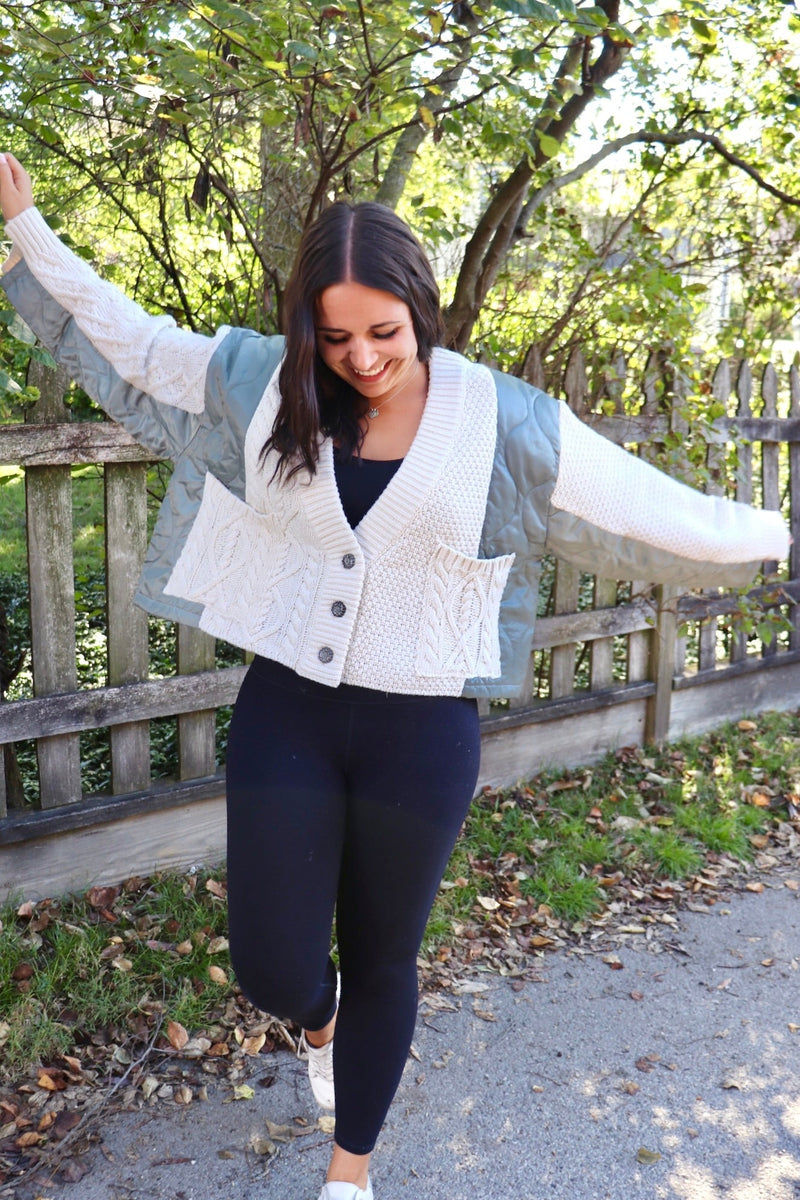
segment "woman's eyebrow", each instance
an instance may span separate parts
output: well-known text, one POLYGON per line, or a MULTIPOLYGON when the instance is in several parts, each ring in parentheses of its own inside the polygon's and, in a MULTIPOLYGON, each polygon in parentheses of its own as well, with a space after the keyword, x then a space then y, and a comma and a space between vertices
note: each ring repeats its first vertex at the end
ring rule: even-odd
MULTIPOLYGON (((404 323, 402 318, 397 318, 375 323, 368 328, 373 329, 377 329, 387 325, 399 325, 404 323)), ((316 327, 318 331, 340 333, 347 333, 351 331, 342 328, 317 325, 316 327)))

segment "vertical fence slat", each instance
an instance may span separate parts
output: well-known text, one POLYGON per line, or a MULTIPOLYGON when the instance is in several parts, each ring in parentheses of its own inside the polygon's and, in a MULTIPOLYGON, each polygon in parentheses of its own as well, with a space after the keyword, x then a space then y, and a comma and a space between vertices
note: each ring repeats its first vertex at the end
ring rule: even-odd
MULTIPOLYGON (((550 674, 550 694, 553 699, 569 695, 574 691, 576 643, 571 643, 566 645, 553 647, 551 651, 550 674)), ((559 559, 556 564, 556 571, 554 585, 554 615, 576 611, 578 606, 580 579, 580 569, 559 559)))
MULTIPOLYGON (((698 667, 700 671, 712 669, 716 666, 716 653, 718 624, 716 618, 710 617, 701 622, 698 643, 698 667)), ((707 493, 713 495, 723 495, 724 488, 720 473, 723 465, 724 447, 709 442, 706 453, 706 463, 709 479, 707 493)), ((731 389, 730 365, 726 359, 718 364, 712 383, 712 395, 725 412, 727 412, 731 389)))
MULTIPOLYGON (((779 463, 780 443, 763 441, 762 446, 762 473, 763 505, 764 509, 779 510, 780 504, 779 463)), ((761 386, 763 400, 762 417, 777 417, 778 378, 775 369, 769 362, 764 369, 761 386)), ((762 647, 762 655, 766 658, 774 656, 778 650, 777 639, 773 639, 771 643, 762 647)), ((769 575, 777 572, 778 562, 769 561, 764 564, 764 574, 769 575)))
MULTIPOLYGON (((74 691, 77 684, 75 644, 75 610, 72 529, 72 488, 71 469, 67 466, 26 467, 25 479, 30 595, 31 636, 34 694, 40 696, 74 691)), ((48 808, 78 801, 81 797, 80 760, 80 739, 77 733, 39 739, 37 746, 41 807, 48 808)), ((67 374, 60 369, 53 371, 34 361, 27 377, 40 391, 40 398, 27 414, 28 421, 56 422, 65 420, 63 397, 68 385, 67 374)))
POLYGON ((656 685, 655 694, 647 700, 645 723, 645 740, 659 742, 667 736, 669 729, 672 688, 675 665, 675 655, 677 620, 677 599, 681 590, 673 586, 661 585, 655 589, 657 613, 654 629, 650 635, 650 655, 649 668, 650 678, 656 685))
MULTIPOLYGON (((627 644, 626 682, 631 683, 641 682, 648 679, 648 670, 651 634, 645 631, 628 634, 627 644)), ((632 581, 631 586, 631 598, 644 597, 649 597, 651 589, 649 583, 642 581, 632 581)))
MULTIPOLYGON (((789 554, 789 577, 794 580, 800 573, 800 442, 791 442, 788 447, 789 459, 790 503, 790 526, 793 539, 789 554)), ((789 372, 790 403, 789 416, 795 418, 800 417, 800 372, 794 364, 789 372)), ((790 636, 790 649, 800 649, 800 605, 792 605, 789 614, 793 627, 790 636)))
MULTIPOLYGON (((686 399, 686 384, 684 374, 672 371, 668 362, 662 362, 661 369, 666 373, 670 390, 670 429, 678 445, 678 466, 680 471, 689 471, 690 467, 688 456, 685 449, 689 426, 684 407, 686 399)), ((684 674, 687 654, 687 637, 685 633, 679 633, 676 625, 676 640, 673 668, 674 675, 684 674)))
MULTIPOLYGON (((590 689, 595 690, 610 687, 613 680, 613 666, 614 638, 595 639, 591 644, 590 679, 590 689)), ((617 581, 596 578, 594 585, 594 608, 614 607, 617 599, 617 581)))
MULTIPOLYGON (((737 450, 736 500, 748 504, 753 504, 753 449, 750 443, 743 443, 738 436, 736 440, 737 450)), ((742 360, 737 374, 736 389, 738 398, 737 417, 746 418, 752 416, 752 372, 748 360, 742 360)), ((747 654, 747 635, 743 632, 734 634, 731 644, 731 662, 743 661, 747 654)))
MULTIPOLYGON (((147 521, 146 466, 139 463, 126 464, 109 464, 104 471, 108 633, 108 679, 110 685, 122 685, 147 679, 149 664, 147 615, 133 604, 132 599, 146 549, 147 521)), ((145 789, 150 781, 150 736, 149 721, 112 726, 110 731, 112 791, 116 794, 145 789)))
POLYGON ((8 808, 7 804, 6 773, 6 751, 4 746, 0 746, 0 820, 7 815, 8 808))
POLYGON ((584 357, 579 348, 573 346, 568 359, 564 379, 564 392, 567 403, 572 411, 580 416, 586 413, 587 409, 588 381, 584 357))
MULTIPOLYGON (((181 779, 191 779, 213 774, 216 766, 215 741, 215 710, 206 710, 195 713, 185 714, 178 716, 178 748, 181 779)), ((215 665, 215 640, 203 631, 179 623, 177 641, 178 670, 180 674, 190 674, 213 669, 215 665)))

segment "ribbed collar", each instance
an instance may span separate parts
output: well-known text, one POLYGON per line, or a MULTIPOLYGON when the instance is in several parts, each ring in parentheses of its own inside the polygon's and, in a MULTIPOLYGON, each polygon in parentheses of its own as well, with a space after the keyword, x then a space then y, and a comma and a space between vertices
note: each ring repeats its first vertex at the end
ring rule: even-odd
MULTIPOLYGON (((467 361, 459 355, 437 347, 432 353, 427 401, 415 438, 398 471, 353 532, 368 562, 397 539, 436 484, 448 459, 448 453, 461 421, 464 402, 467 361)), ((335 511, 346 525, 335 480, 332 442, 327 438, 321 445, 317 472, 308 486, 300 491, 308 513, 319 535, 328 526, 335 511), (319 518, 327 514, 320 524, 319 518)))

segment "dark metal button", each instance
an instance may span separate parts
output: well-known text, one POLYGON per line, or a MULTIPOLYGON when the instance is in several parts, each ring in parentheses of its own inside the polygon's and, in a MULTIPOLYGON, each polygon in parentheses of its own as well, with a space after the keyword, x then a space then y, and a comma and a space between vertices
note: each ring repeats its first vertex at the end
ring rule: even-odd
POLYGON ((346 611, 346 606, 344 602, 338 600, 332 604, 331 609, 332 614, 336 617, 341 617, 345 615, 346 611))
POLYGON ((342 560, 342 564, 345 569, 350 569, 354 567, 356 562, 355 555, 348 552, 343 556, 342 560))
POLYGON ((334 655, 333 651, 330 647, 324 646, 318 651, 318 657, 321 662, 325 664, 330 663, 333 659, 334 655))

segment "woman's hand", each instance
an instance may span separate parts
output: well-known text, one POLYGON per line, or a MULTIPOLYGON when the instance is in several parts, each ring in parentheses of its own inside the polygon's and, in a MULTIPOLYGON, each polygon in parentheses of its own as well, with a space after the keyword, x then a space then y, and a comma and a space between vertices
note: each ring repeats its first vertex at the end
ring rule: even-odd
POLYGON ((26 209, 34 205, 31 179, 27 172, 11 153, 0 153, 0 209, 5 220, 10 220, 26 209))

